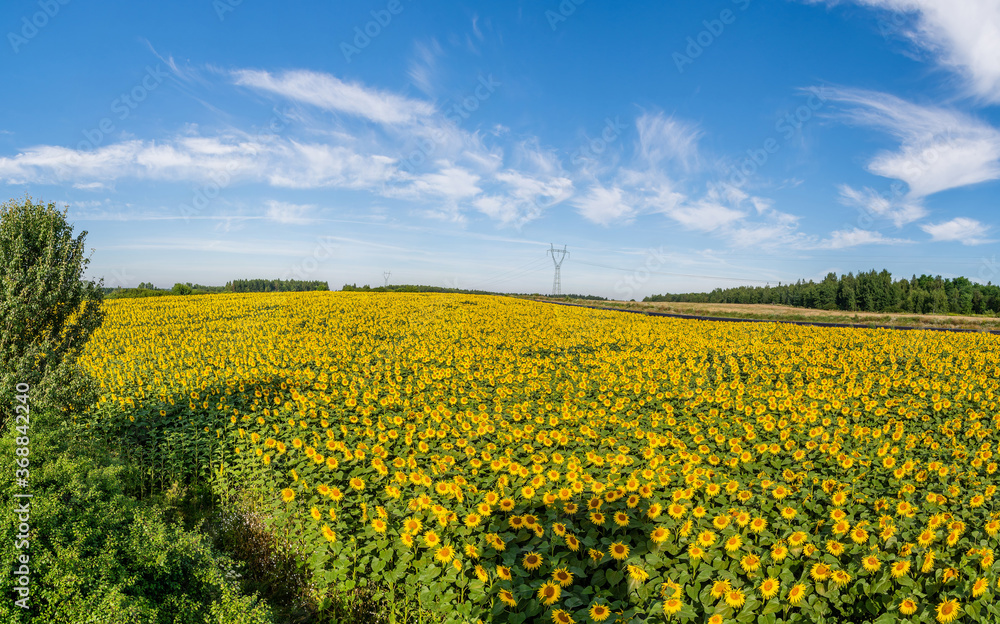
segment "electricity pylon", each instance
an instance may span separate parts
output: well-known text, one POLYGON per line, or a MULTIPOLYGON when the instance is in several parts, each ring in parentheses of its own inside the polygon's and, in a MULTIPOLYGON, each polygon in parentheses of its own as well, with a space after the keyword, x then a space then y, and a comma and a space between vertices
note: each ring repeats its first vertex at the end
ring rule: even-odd
POLYGON ((560 271, 562 262, 569 253, 564 246, 562 250, 555 249, 554 245, 550 244, 551 249, 547 251, 552 255, 555 269, 553 287, 553 295, 557 296, 561 295, 561 284, 560 271), (555 259, 558 253, 559 259, 555 259))
POLYGON ((384 272, 384 286, 387 287, 388 285, 389 276, 391 275, 391 272, 386 271, 388 272, 384 272))

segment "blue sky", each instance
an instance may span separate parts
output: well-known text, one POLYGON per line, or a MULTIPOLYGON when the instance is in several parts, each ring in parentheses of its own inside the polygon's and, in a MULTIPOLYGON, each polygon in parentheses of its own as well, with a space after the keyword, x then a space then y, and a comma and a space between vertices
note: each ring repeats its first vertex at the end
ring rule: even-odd
POLYGON ((562 291, 622 298, 822 277, 826 273, 888 268, 896 276, 927 273, 999 282, 997 217, 1000 171, 1000 6, 993 0, 885 0, 823 1, 727 0, 693 3, 613 3, 600 0, 458 3, 405 0, 275 3, 217 0, 148 3, 15 0, 0 6, 5 43, 0 71, 0 196, 31 197, 69 206, 69 218, 94 250, 88 276, 116 285, 222 284, 231 279, 259 277, 327 280, 335 290, 345 283, 411 283, 519 292, 550 292, 553 274, 550 243, 570 250, 562 268, 562 291))

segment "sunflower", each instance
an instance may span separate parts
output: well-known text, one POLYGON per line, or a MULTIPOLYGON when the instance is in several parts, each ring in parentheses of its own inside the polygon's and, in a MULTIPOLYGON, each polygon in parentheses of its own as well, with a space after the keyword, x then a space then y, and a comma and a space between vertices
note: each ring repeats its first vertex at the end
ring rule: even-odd
POLYGON ((789 591, 787 597, 790 604, 794 606, 798 605, 803 599, 806 592, 806 588, 804 584, 795 584, 789 591))
POLYGON ((281 491, 281 497, 284 502, 288 503, 295 499, 295 492, 290 488, 286 488, 281 491))
POLYGON ((503 566, 498 565, 496 568, 497 575, 500 579, 509 581, 512 577, 510 568, 503 566))
POLYGON ((725 515, 718 515, 713 520, 713 526, 718 530, 726 529, 729 525, 731 518, 725 515))
POLYGON ((687 510, 686 506, 679 504, 675 503, 668 506, 668 515, 675 519, 680 519, 685 515, 687 510))
POLYGON ((572 618, 569 613, 563 610, 557 609, 552 612, 552 620, 557 624, 574 624, 575 621, 572 618))
POLYGON ((676 598, 669 598, 663 602, 663 609, 665 613, 669 616, 675 615, 677 613, 683 608, 683 603, 680 599, 676 598))
POLYGON ((788 548, 782 544, 777 544, 772 547, 771 552, 771 558, 776 562, 780 563, 787 557, 788 553, 788 548))
POLYGON ((648 579, 649 577, 648 573, 641 568, 637 566, 633 565, 627 565, 628 574, 631 579, 636 582, 641 583, 648 579))
POLYGON ((925 553, 921 567, 921 572, 926 573, 930 572, 933 568, 935 559, 935 551, 930 550, 925 553))
POLYGON ((564 536, 564 540, 567 546, 570 550, 575 552, 579 550, 580 544, 579 539, 572 535, 568 534, 564 536))
POLYGON ((713 531, 705 530, 700 533, 697 537, 697 541, 700 546, 705 547, 709 547, 716 542, 716 535, 713 531))
POLYGON ((474 572, 477 578, 483 583, 487 583, 489 579, 489 574, 482 565, 477 564, 475 567, 474 572))
POLYGON ((728 580, 718 580, 713 583, 711 590, 711 596, 715 599, 719 599, 725 596, 732 588, 728 580))
POLYGON ((542 604, 549 606, 555 603, 559 599, 561 592, 561 586, 552 582, 544 582, 537 592, 537 597, 542 604))
POLYGON ((453 559, 455 555, 455 551, 451 546, 446 544, 438 548, 435 554, 435 559, 442 563, 447 563, 453 559))
POLYGON ((984 578, 980 578, 975 581, 972 589, 972 593, 973 597, 977 598, 981 596, 985 593, 988 588, 989 584, 988 580, 984 578))
POLYGON ((623 560, 627 558, 630 550, 628 546, 621 542, 615 542, 610 545, 609 552, 611 557, 617 560, 623 560))
POLYGON ((772 577, 769 577, 762 582, 759 587, 759 590, 763 599, 768 600, 777 595, 780 590, 780 582, 776 579, 772 577))
POLYGON ((820 563, 815 563, 810 570, 810 574, 813 579, 817 581, 822 581, 826 579, 830 576, 831 572, 830 568, 826 564, 820 563))
POLYGON ((745 594, 740 590, 736 589, 732 589, 725 594, 725 601, 728 606, 734 609, 741 608, 745 601, 745 594))
POLYGON ((499 597, 501 601, 511 607, 516 607, 517 603, 512 593, 508 590, 501 590, 499 593, 499 597))
POLYGON ((898 608, 901 614, 906 615, 910 615, 916 612, 917 606, 915 601, 909 598, 902 600, 898 608))
POLYGON ((630 521, 629 516, 622 512, 616 512, 613 517, 614 522, 620 527, 627 527, 630 521))
POLYGON ((891 575, 895 578, 899 578, 906 575, 909 571, 910 567, 910 562, 906 560, 894 562, 891 568, 891 575))
POLYGON ((728 552, 734 552, 739 550, 742 544, 742 538, 738 535, 734 535, 726 540, 725 545, 725 550, 728 552))
POLYGON ((552 577, 553 581, 558 582, 562 587, 566 587, 572 584, 573 580, 573 574, 569 572, 566 568, 558 568, 553 572, 552 577))
POLYGON ((869 572, 874 572, 878 570, 881 566, 881 562, 876 555, 872 554, 862 558, 862 564, 865 570, 869 572))
POLYGON ((692 560, 700 560, 705 556, 705 552, 702 548, 695 544, 689 544, 688 548, 688 552, 689 556, 692 560))
POLYGON ((427 547, 432 548, 436 547, 441 542, 441 538, 432 530, 425 533, 423 537, 424 542, 427 547))
POLYGON ((749 527, 751 531, 758 534, 762 532, 767 526, 767 521, 763 518, 754 518, 751 522, 749 527))
POLYGON ((955 620, 959 615, 961 608, 957 600, 952 599, 943 601, 936 606, 936 620, 942 624, 946 624, 955 620))
POLYGON ((537 553, 529 552, 522 558, 522 566, 527 570, 532 571, 541 567, 543 560, 542 556, 537 553))
POLYGON ((661 526, 653 530, 650 537, 653 542, 657 544, 661 544, 669 538, 670 534, 669 530, 661 526))
POLYGON ((840 570, 832 572, 831 579, 837 586, 842 587, 851 581, 851 576, 846 571, 840 570))
POLYGON ((760 569, 760 559, 755 555, 750 554, 743 556, 740 560, 740 564, 745 573, 751 573, 760 569))
POLYGON ((385 533, 387 528, 387 524, 382 518, 377 518, 372 521, 371 525, 373 529, 376 533, 383 534, 385 533))
POLYGON ((601 622, 607 619, 611 613, 609 607, 603 604, 592 604, 588 612, 591 619, 597 622, 601 622))

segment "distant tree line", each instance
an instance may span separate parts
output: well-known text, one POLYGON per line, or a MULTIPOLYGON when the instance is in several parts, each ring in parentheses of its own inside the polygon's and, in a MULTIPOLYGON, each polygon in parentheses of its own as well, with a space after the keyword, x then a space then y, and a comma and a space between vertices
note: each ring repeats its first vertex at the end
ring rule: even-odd
POLYGON ((235 293, 260 292, 291 292, 314 291, 330 291, 327 281, 311 281, 271 279, 249 279, 247 280, 234 280, 227 283, 224 291, 235 293))
MULTIPOLYGON (((419 292, 487 295, 508 294, 490 291, 419 285, 397 285, 372 287, 366 284, 360 288, 355 284, 344 284, 341 290, 345 292, 357 291, 362 292, 419 292)), ((572 294, 555 296, 535 293, 531 296, 540 297, 551 297, 571 299, 606 300, 608 298, 592 295, 582 295, 572 294)))
POLYGON ((227 293, 269 292, 294 292, 324 290, 329 290, 328 282, 322 281, 315 281, 252 279, 248 280, 234 280, 229 282, 224 286, 209 286, 190 283, 177 283, 170 289, 158 289, 151 283, 142 282, 136 288, 102 288, 106 299, 178 295, 197 295, 227 293))
POLYGON ((925 275, 893 280, 888 270, 872 271, 838 276, 831 271, 821 282, 799 280, 795 283, 760 287, 744 286, 723 289, 719 288, 707 293, 667 294, 646 297, 643 301, 666 302, 773 304, 829 310, 884 312, 899 312, 921 314, 977 314, 996 315, 1000 310, 1000 285, 974 283, 965 277, 947 278, 925 275))
POLYGON ((344 284, 341 291, 346 292, 400 292, 441 293, 466 294, 475 294, 486 295, 499 293, 487 291, 452 288, 447 287, 416 285, 399 285, 370 287, 370 285, 365 285, 359 288, 356 284, 344 284))

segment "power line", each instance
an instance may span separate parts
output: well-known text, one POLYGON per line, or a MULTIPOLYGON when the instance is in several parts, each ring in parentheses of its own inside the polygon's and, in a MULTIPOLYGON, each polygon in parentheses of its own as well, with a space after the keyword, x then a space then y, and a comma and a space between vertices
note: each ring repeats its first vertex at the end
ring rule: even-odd
POLYGON ((489 285, 494 285, 509 281, 540 270, 548 261, 543 258, 539 258, 520 266, 498 274, 480 283, 480 288, 489 285))
MULTIPOLYGON (((739 278, 718 276, 689 274, 684 274, 650 270, 646 269, 649 274, 662 275, 680 277, 684 277, 708 279, 716 279, 746 282, 765 283, 766 285, 769 281, 765 280, 746 278, 739 278)), ((630 269, 626 268, 609 266, 577 260, 579 263, 602 268, 631 272, 636 272, 634 268, 630 269)))
POLYGON ((553 295, 557 296, 561 295, 561 278, 560 274, 562 262, 569 253, 566 249, 565 244, 562 250, 557 250, 550 242, 550 250, 547 251, 551 254, 555 269, 553 287, 553 295), (555 260, 557 255, 559 255, 559 259, 555 260))

